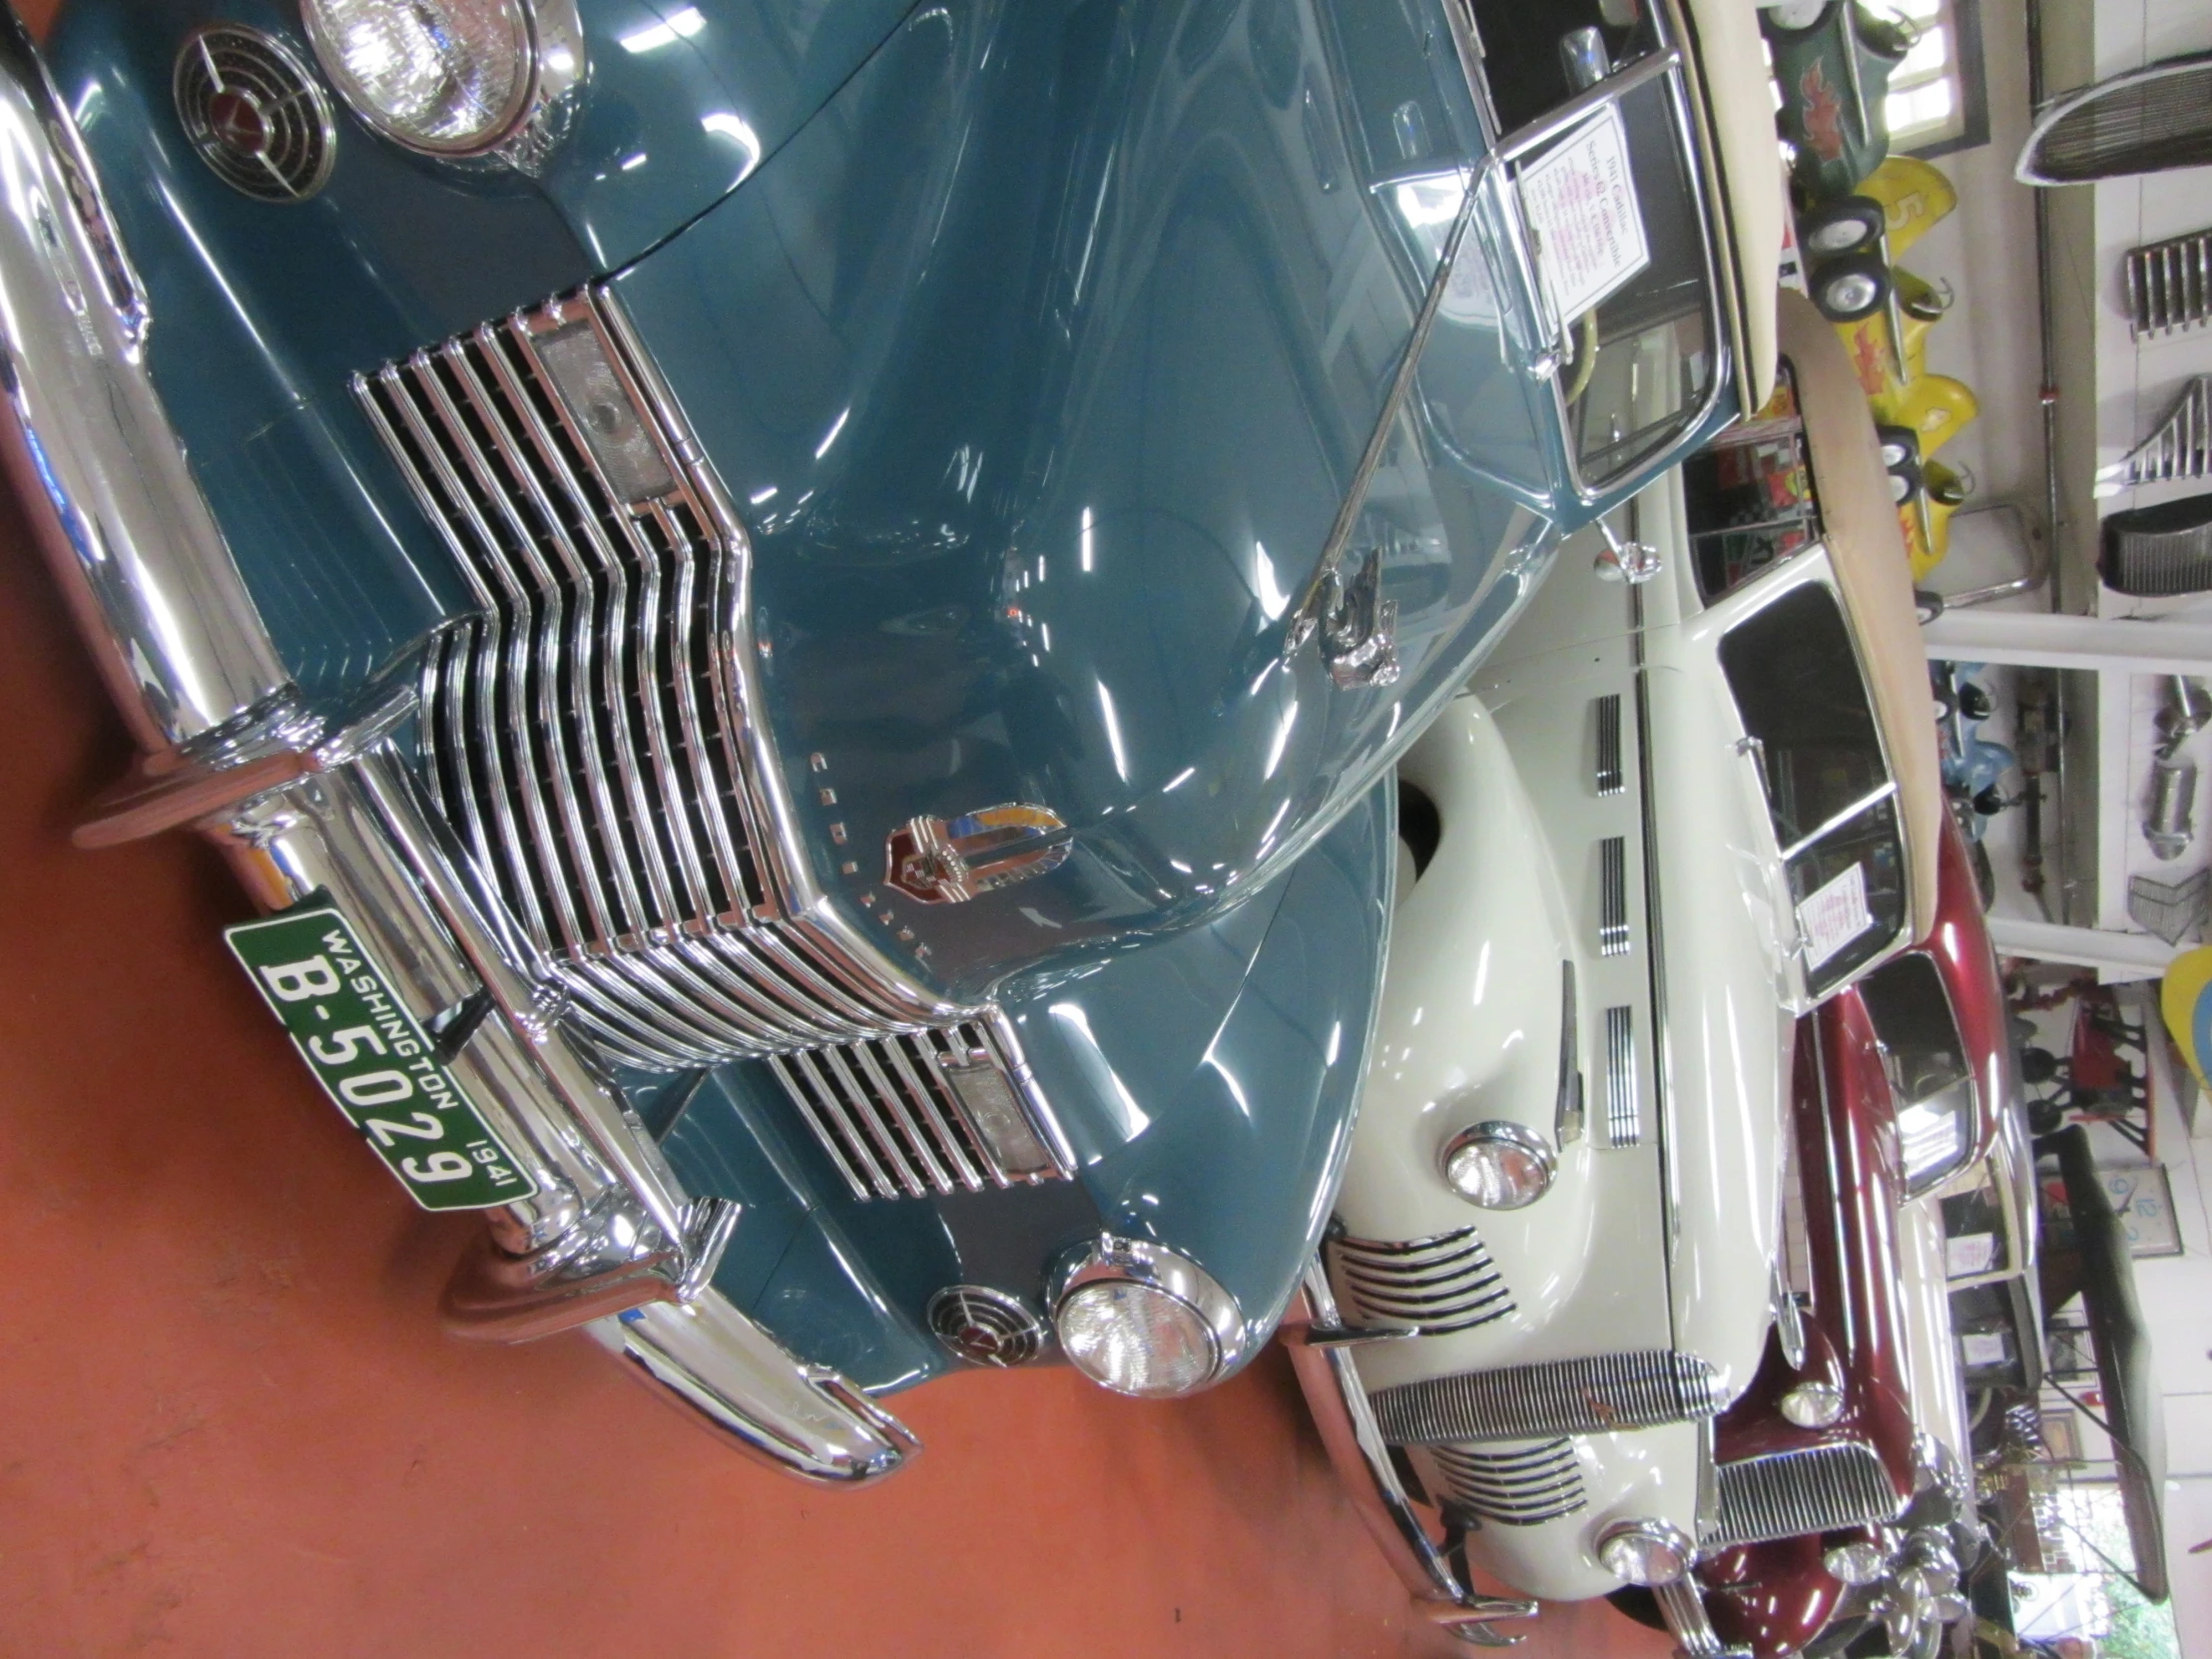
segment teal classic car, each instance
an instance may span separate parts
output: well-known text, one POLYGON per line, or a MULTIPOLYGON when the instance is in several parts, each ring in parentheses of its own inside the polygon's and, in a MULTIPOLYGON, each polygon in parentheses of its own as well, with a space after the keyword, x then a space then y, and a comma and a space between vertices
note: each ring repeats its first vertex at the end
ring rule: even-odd
POLYGON ((89 846, 191 826, 222 844, 266 917, 230 942, 323 1086, 420 1204, 488 1213, 444 1300, 457 1334, 516 1341, 583 1326, 746 1447, 803 1476, 856 1482, 896 1469, 914 1445, 880 1398, 956 1366, 1066 1360, 1109 1388, 1172 1396, 1229 1375, 1280 1319, 1330 1208, 1375 1007, 1395 851, 1388 769, 1542 575, 1556 542, 1764 395, 1781 195, 1744 39, 1724 59, 1750 100, 1709 88, 1710 25, 1658 2, 1625 28, 1580 13, 1247 0, 1188 5, 576 0, 78 0, 41 47, 7 33, 0 276, 10 468, 145 759, 78 831, 89 846))

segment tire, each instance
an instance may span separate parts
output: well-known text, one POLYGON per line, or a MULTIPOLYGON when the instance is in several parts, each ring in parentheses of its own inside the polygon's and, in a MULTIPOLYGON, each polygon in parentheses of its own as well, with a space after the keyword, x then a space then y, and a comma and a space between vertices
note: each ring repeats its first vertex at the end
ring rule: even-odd
POLYGON ((1809 260, 1820 262, 1875 249, 1886 227, 1886 210, 1878 200, 1856 195, 1819 206, 1802 218, 1798 238, 1809 260))
POLYGON ((1884 468, 1894 472, 1909 461, 1918 469, 1920 458, 1919 434, 1909 426, 1882 423, 1877 428, 1884 468))
POLYGON ((1945 610, 1943 596, 1929 590, 1915 590, 1915 598, 1918 621, 1924 626, 1941 616, 1945 610))
POLYGON ((1871 315, 1880 310, 1889 293, 1890 273, 1877 254, 1861 253, 1826 262, 1814 270, 1811 280, 1812 299, 1825 317, 1834 322, 1853 322, 1871 315))
POLYGON ((1969 679, 1960 681, 1957 706, 1966 719, 1978 722, 1990 719, 1995 710, 1994 699, 1985 686, 1969 679))

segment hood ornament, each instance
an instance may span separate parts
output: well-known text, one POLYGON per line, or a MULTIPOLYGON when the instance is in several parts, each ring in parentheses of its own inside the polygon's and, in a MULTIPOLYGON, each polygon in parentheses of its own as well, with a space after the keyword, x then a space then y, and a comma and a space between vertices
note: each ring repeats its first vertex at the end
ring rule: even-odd
POLYGON ((1045 874, 1066 860, 1074 838, 1062 820, 1046 808, 1016 803, 996 806, 949 820, 927 816, 914 818, 888 834, 886 883, 924 903, 962 902, 991 890, 1045 874))
POLYGON ((1394 644, 1398 602, 1381 597, 1382 549, 1373 548, 1348 584, 1335 564, 1326 569, 1309 592, 1309 597, 1291 623, 1285 644, 1286 655, 1318 635, 1322 658, 1339 688, 1383 688, 1397 683, 1401 670, 1394 644))

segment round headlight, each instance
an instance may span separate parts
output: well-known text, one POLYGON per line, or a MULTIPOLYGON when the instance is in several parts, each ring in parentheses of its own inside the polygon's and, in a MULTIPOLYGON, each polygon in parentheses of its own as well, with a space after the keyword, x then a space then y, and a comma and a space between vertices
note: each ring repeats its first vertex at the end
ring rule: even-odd
POLYGON ((1093 1381, 1115 1391, 1142 1397, 1166 1397, 1195 1391, 1220 1379, 1243 1354, 1247 1329, 1233 1298, 1195 1264, 1154 1244, 1108 1237, 1083 1248, 1056 1273, 1050 1298, 1058 1342, 1070 1362, 1093 1381))
POLYGON ((302 0, 302 15, 308 38, 323 70, 350 108, 370 125, 408 148, 436 155, 464 155, 487 149, 509 133, 529 105, 535 73, 532 26, 525 0, 302 0))
POLYGON ((1629 1584, 1653 1588, 1682 1580, 1696 1562, 1695 1548, 1686 1533, 1662 1519, 1640 1519, 1617 1523, 1602 1533, 1597 1546, 1598 1559, 1605 1569, 1629 1584))
POLYGON ((1807 1430, 1829 1427, 1842 1416, 1845 1406, 1843 1390, 1831 1382, 1810 1381, 1798 1384, 1782 1394, 1778 1403, 1782 1414, 1792 1423, 1807 1430))
POLYGON ((1445 1146, 1442 1159, 1443 1179, 1462 1198, 1478 1207, 1503 1210, 1519 1209, 1536 1201, 1547 1191, 1557 1167, 1554 1152, 1541 1136, 1514 1122, 1488 1121, 1462 1131, 1445 1146))
POLYGON ((1883 1576, 1888 1564, 1888 1557, 1880 1547, 1866 1540, 1857 1540, 1832 1547, 1823 1554, 1823 1565, 1831 1576, 1845 1585, 1862 1586, 1877 1582, 1883 1576))

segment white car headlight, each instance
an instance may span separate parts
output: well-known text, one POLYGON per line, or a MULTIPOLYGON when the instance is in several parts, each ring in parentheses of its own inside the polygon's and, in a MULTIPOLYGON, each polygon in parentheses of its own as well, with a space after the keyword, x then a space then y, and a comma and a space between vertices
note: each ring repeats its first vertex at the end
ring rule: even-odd
POLYGON ((1960 1083, 1909 1104, 1896 1114, 1908 1198, 1926 1193, 1954 1173, 1972 1150, 1972 1098, 1969 1084, 1960 1083))
POLYGON ((1486 1209, 1512 1210, 1532 1204, 1547 1191, 1556 1169, 1556 1156, 1540 1135, 1509 1121, 1488 1121, 1462 1131, 1449 1142, 1443 1151, 1442 1170, 1446 1183, 1465 1201, 1486 1209))
POLYGON ((302 22, 321 67, 348 106, 370 125, 406 147, 434 155, 464 155, 482 151, 509 134, 529 106, 536 72, 531 15, 524 0, 302 0, 302 22))
POLYGON ((1142 1397, 1164 1397, 1192 1392, 1220 1379, 1244 1354, 1249 1337, 1236 1301, 1198 1266, 1160 1246, 1107 1236, 1084 1248, 1059 1269, 1050 1298, 1057 1337, 1068 1360, 1093 1381, 1112 1390, 1142 1397))

